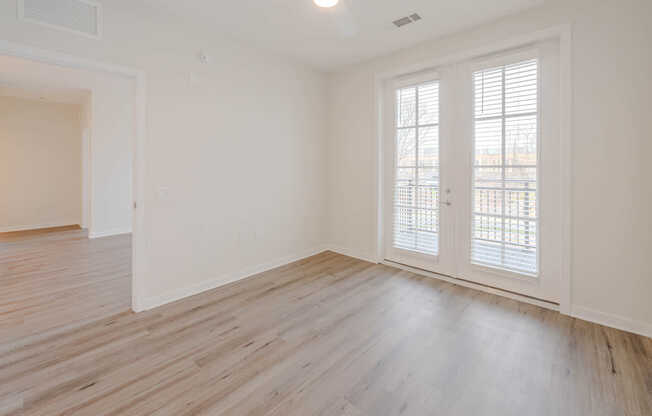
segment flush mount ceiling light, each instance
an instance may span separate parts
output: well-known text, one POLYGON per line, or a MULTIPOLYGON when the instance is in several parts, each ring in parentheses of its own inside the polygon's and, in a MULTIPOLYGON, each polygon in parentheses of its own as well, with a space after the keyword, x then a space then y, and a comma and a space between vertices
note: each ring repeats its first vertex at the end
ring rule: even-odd
POLYGON ((314 3, 318 6, 324 8, 329 8, 334 6, 337 5, 337 4, 339 0, 314 0, 314 3))

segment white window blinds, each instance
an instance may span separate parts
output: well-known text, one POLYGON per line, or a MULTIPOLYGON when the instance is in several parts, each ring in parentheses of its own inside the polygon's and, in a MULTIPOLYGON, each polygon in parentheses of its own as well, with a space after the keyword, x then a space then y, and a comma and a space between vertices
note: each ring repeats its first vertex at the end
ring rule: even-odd
POLYGON ((472 263, 533 275, 538 274, 538 195, 537 191, 538 131, 538 60, 532 59, 513 64, 481 70, 473 73, 474 99, 474 148, 471 259, 472 263))
POLYGON ((396 94, 396 134, 393 229, 393 245, 397 248, 433 255, 438 255, 439 198, 439 81, 431 81, 414 86, 397 89, 396 94))

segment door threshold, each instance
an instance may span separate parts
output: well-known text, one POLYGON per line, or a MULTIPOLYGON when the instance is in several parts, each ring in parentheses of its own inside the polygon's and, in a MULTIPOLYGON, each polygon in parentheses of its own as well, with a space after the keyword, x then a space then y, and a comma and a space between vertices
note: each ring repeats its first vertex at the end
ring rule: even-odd
POLYGON ((485 292, 530 304, 559 312, 559 303, 554 302, 502 289, 487 285, 482 284, 467 280, 429 271, 421 268, 415 267, 385 259, 381 263, 390 266, 395 267, 427 277, 431 277, 451 283, 485 292))

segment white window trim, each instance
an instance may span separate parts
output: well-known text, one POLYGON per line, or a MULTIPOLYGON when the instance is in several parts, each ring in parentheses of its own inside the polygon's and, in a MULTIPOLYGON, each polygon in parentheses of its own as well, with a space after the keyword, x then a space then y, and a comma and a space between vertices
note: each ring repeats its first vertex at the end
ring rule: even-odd
POLYGON ((530 47, 519 48, 519 49, 496 53, 488 57, 487 56, 471 60, 470 69, 472 73, 480 70, 504 66, 516 63, 520 61, 524 61, 532 59, 540 59, 540 48, 536 46, 528 46, 530 47))
POLYGON ((416 86, 423 83, 432 82, 440 82, 440 74, 436 71, 430 70, 428 71, 420 71, 420 72, 397 77, 393 81, 391 85, 392 89, 398 89, 416 86))

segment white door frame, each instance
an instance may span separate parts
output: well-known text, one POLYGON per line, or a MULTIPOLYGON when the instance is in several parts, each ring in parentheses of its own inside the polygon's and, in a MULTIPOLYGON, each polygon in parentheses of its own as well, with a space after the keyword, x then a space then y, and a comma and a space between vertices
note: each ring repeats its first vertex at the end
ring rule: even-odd
MULTIPOLYGON (((375 236, 376 258, 377 262, 383 262, 384 244, 384 191, 383 174, 384 160, 383 141, 385 112, 383 106, 383 96, 386 84, 397 77, 429 70, 435 70, 439 67, 458 63, 493 53, 510 50, 546 40, 558 39, 560 46, 560 118, 561 176, 562 214, 562 260, 560 281, 561 287, 559 310, 562 314, 570 315, 572 302, 571 283, 572 215, 571 180, 572 118, 571 109, 572 92, 571 53, 571 25, 560 25, 531 33, 515 36, 470 50, 426 61, 394 68, 390 71, 375 74, 374 79, 375 147, 375 152, 373 176, 375 180, 374 189, 374 197, 376 231, 375 236)), ((454 282, 458 284, 536 304, 541 303, 513 293, 479 285, 463 280, 437 275, 433 273, 424 273, 432 276, 454 282)))
POLYGON ((10 56, 72 69, 80 69, 101 72, 105 72, 130 78, 136 82, 136 133, 135 131, 133 166, 134 172, 132 177, 133 185, 133 201, 136 207, 132 219, 132 281, 131 285, 132 299, 132 310, 136 312, 144 310, 142 301, 143 297, 142 283, 147 269, 145 250, 147 246, 144 228, 145 207, 146 137, 147 133, 146 128, 146 73, 142 70, 120 66, 37 48, 27 45, 0 40, 0 55, 10 56))
MULTIPOLYGON (((82 197, 81 206, 82 208, 81 221, 80 225, 82 229, 88 229, 90 225, 90 177, 91 179, 90 170, 90 158, 91 127, 87 126, 82 130, 82 147, 81 151, 82 159, 82 197)), ((85 111, 90 111, 90 104, 87 102, 84 103, 85 111)))

